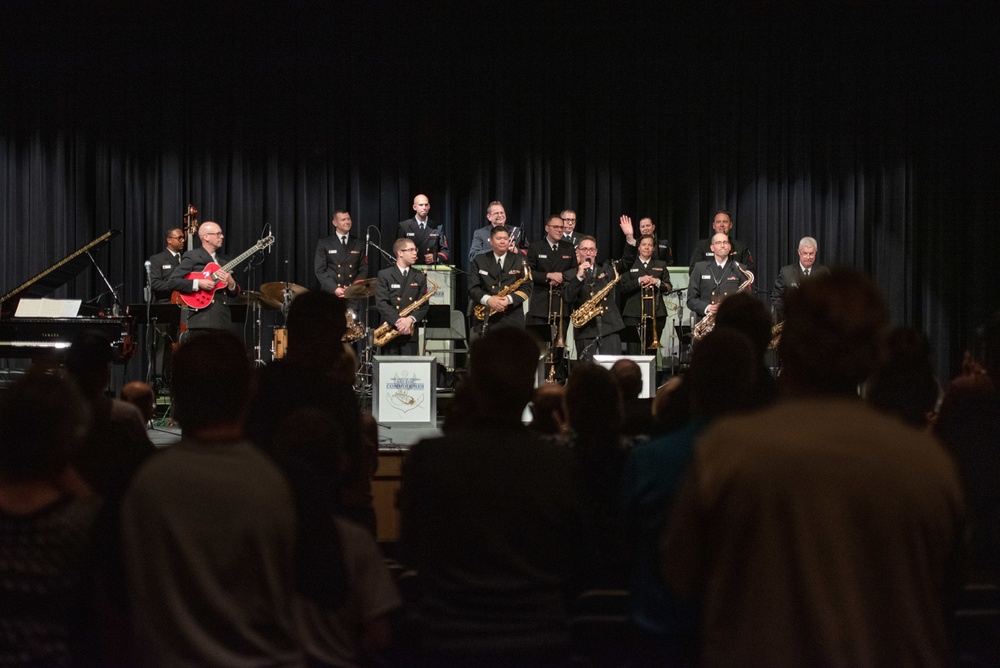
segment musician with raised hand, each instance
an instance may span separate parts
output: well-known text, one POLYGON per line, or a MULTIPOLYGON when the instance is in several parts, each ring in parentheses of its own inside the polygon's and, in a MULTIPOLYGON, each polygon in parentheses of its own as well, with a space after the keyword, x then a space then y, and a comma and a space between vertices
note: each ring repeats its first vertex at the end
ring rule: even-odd
POLYGON ((532 285, 526 259, 514 249, 508 252, 510 237, 507 227, 502 224, 491 228, 489 240, 491 250, 476 256, 472 261, 469 278, 469 311, 471 315, 470 339, 474 340, 488 330, 506 326, 525 327, 523 304, 531 295, 532 285))
POLYGON ((712 259, 696 262, 689 279, 687 307, 698 316, 699 321, 708 315, 715 316, 719 303, 724 297, 737 292, 747 277, 739 268, 736 261, 730 258, 731 247, 728 235, 720 231, 712 237, 710 246, 713 254, 712 259))
POLYGON ((187 329, 193 337, 207 330, 229 330, 231 325, 231 315, 228 302, 239 294, 240 289, 233 276, 220 268, 226 263, 226 259, 217 253, 223 244, 224 236, 219 224, 207 220, 198 227, 198 236, 202 246, 187 252, 171 274, 169 284, 171 289, 184 294, 193 294, 201 292, 215 293, 210 302, 203 308, 189 312, 187 329), (212 277, 186 278, 189 274, 203 271, 210 265, 218 266, 212 277), (215 289, 220 283, 224 283, 224 288, 215 289))
MULTIPOLYGON (((659 340, 666 318, 666 313, 660 291, 668 291, 672 289, 665 261, 654 256, 657 250, 656 241, 652 234, 643 233, 638 242, 638 257, 621 280, 621 289, 623 300, 622 314, 625 325, 637 328, 641 333, 645 332, 645 339, 637 344, 628 343, 629 353, 640 354, 649 349, 653 342, 659 340)), ((622 220, 631 224, 631 218, 623 215, 622 220)))
POLYGON ((525 322, 529 328, 549 328, 541 337, 553 344, 557 338, 565 338, 570 314, 563 304, 562 289, 565 280, 572 276, 572 271, 577 265, 575 250, 571 242, 563 237, 563 223, 559 214, 551 214, 545 226, 546 237, 530 245, 528 250, 527 263, 531 270, 533 287, 525 322), (553 324, 560 328, 557 333, 553 324))
MULTIPOLYGON (((411 239, 404 237, 394 241, 393 248, 397 263, 378 272, 376 290, 376 304, 382 323, 380 330, 393 328, 400 333, 381 348, 381 354, 396 355, 417 355, 419 351, 416 333, 416 326, 425 316, 429 308, 429 300, 426 300, 410 313, 402 316, 401 312, 427 294, 427 279, 424 273, 411 268, 418 260, 417 247, 411 239)), ((376 346, 380 337, 376 332, 376 346)))
POLYGON ((632 222, 623 218, 620 225, 627 242, 621 259, 596 263, 597 247, 596 239, 589 235, 581 235, 577 251, 578 269, 564 285, 563 292, 567 304, 571 309, 578 360, 590 361, 595 354, 621 354, 621 341, 619 333, 625 326, 617 303, 616 288, 621 276, 637 257, 632 222))

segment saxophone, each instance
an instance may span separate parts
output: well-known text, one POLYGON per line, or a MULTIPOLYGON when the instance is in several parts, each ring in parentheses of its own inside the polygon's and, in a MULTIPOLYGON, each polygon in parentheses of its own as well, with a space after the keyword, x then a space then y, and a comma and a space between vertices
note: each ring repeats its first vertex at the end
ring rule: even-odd
POLYGON ((575 328, 581 328, 595 317, 603 313, 607 307, 602 303, 605 298, 621 279, 622 275, 618 272, 617 267, 613 265, 615 278, 597 292, 592 295, 589 299, 572 313, 571 318, 571 322, 575 328))
MULTIPOLYGON (((373 338, 373 344, 377 347, 383 347, 401 334, 392 323, 387 322, 382 324, 374 331, 373 338)), ((428 301, 436 292, 439 285, 428 277, 427 280, 433 287, 427 291, 427 293, 400 311, 398 316, 403 317, 407 316, 428 301)), ((424 274, 426 278, 426 272, 424 274)))
MULTIPOLYGON (((525 263, 523 266, 524 275, 514 283, 507 286, 500 291, 496 296, 505 297, 513 293, 526 281, 531 280, 531 270, 525 263)), ((473 312, 475 317, 480 321, 486 320, 493 312, 487 313, 487 306, 480 304, 474 307, 473 312)))
MULTIPOLYGON (((707 315, 692 328, 692 335, 695 340, 700 340, 709 334, 714 329, 715 317, 715 313, 707 315)), ((746 276, 746 280, 739 286, 735 294, 746 290, 754 283, 754 274, 742 267, 739 263, 734 260, 736 267, 746 276)))

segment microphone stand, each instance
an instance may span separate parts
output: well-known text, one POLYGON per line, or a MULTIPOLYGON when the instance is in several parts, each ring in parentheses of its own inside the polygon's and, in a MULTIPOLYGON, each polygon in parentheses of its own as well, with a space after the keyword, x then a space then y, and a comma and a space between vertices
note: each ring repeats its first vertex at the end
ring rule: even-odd
POLYGON ((146 287, 145 291, 146 303, 146 349, 148 358, 147 363, 146 383, 152 385, 155 358, 154 341, 152 333, 156 326, 156 322, 152 315, 152 294, 149 263, 147 261, 146 266, 146 287))

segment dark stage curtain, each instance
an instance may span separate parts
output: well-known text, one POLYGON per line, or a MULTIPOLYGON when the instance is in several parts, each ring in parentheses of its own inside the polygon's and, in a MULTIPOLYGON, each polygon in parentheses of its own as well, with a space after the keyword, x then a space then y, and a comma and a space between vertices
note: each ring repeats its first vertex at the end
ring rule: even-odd
MULTIPOLYGON (((281 10, 251 13, 226 4, 186 10, 108 3, 83 8, 24 2, 5 4, 0 129, 0 231, 4 246, 0 290, 5 292, 110 227, 124 231, 98 258, 127 303, 141 302, 144 259, 162 249, 165 229, 178 226, 189 202, 223 226, 230 256, 250 247, 268 223, 278 242, 260 266, 238 272, 244 286, 285 279, 314 288, 313 251, 337 208, 348 208, 361 238, 368 231, 389 251, 396 222, 409 216, 412 196, 425 192, 432 202, 431 217, 444 223, 460 268, 489 201, 499 199, 532 240, 540 238, 546 214, 568 207, 577 210, 582 230, 596 235, 602 256, 623 250, 618 216, 650 214, 673 243, 677 264, 686 264, 696 240, 708 235, 713 212, 728 208, 735 221, 735 236, 749 244, 757 263, 757 288, 766 292, 804 234, 818 238, 821 262, 866 270, 885 289, 895 323, 920 325, 932 338, 940 374, 952 374, 974 328, 997 307, 988 275, 977 258, 992 254, 998 195, 995 48, 973 3, 910 3, 891 9, 843 4, 753 3, 738 11, 694 2, 649 10, 588 4, 511 9, 454 8, 431 15, 410 4, 292 5, 281 10)), ((94 272, 87 272, 55 296, 96 297, 105 291, 94 272)))

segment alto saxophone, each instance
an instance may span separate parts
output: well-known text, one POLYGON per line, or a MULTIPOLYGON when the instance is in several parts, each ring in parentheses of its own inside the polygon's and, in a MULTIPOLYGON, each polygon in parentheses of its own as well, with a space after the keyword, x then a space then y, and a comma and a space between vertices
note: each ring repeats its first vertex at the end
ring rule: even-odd
POLYGON ((607 308, 603 303, 604 299, 621 279, 622 275, 618 272, 617 267, 613 265, 615 278, 597 292, 592 295, 589 299, 572 313, 571 318, 571 322, 575 328, 580 328, 587 324, 590 320, 604 312, 607 308))
MULTIPOLYGON (((715 317, 715 312, 707 315, 692 328, 692 337, 696 340, 700 340, 706 336, 714 329, 715 317)), ((742 267, 739 263, 734 260, 736 267, 746 276, 746 280, 739 286, 735 294, 746 290, 754 283, 754 274, 742 267)))
MULTIPOLYGON (((531 280, 531 272, 526 263, 523 266, 524 275, 514 283, 503 288, 496 296, 505 297, 513 293, 526 281, 531 280)), ((474 306, 473 311, 474 315, 479 321, 483 321, 493 314, 491 312, 487 313, 488 307, 482 304, 474 306)))
MULTIPOLYGON (((374 331, 373 338, 373 344, 377 347, 383 347, 401 334, 399 330, 395 328, 394 324, 386 322, 382 324, 374 331)), ((427 280, 433 287, 421 297, 400 311, 398 316, 403 317, 407 316, 428 301, 436 292, 439 285, 428 277, 427 280)), ((424 272, 425 277, 428 275, 424 272)))

